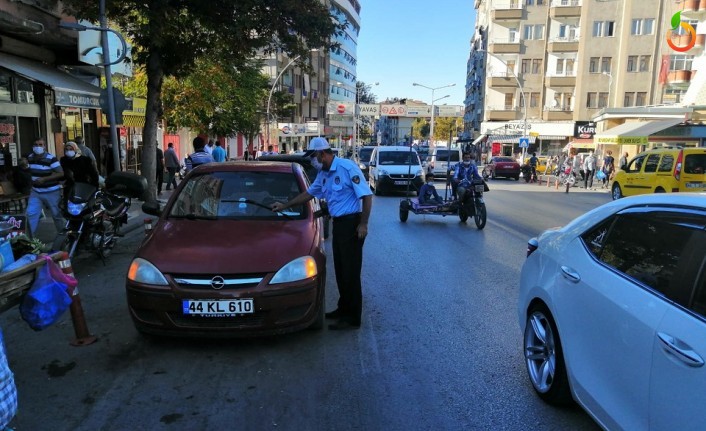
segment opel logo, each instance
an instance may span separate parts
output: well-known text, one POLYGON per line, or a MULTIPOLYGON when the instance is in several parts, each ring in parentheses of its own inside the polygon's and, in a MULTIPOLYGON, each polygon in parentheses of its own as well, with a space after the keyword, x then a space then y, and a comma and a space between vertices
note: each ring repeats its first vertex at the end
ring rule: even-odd
POLYGON ((214 289, 218 290, 222 289, 225 285, 225 281, 223 277, 219 276, 216 276, 211 279, 211 287, 214 289))

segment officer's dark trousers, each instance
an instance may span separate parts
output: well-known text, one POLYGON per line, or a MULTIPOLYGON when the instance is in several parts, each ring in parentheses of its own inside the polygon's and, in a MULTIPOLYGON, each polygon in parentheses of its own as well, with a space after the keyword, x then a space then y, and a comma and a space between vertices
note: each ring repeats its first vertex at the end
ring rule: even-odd
POLYGON ((360 325, 362 310, 362 297, 361 278, 362 254, 364 239, 359 239, 357 233, 357 227, 360 221, 360 213, 347 216, 333 218, 332 244, 336 279, 339 292, 338 308, 343 318, 353 325, 360 325))

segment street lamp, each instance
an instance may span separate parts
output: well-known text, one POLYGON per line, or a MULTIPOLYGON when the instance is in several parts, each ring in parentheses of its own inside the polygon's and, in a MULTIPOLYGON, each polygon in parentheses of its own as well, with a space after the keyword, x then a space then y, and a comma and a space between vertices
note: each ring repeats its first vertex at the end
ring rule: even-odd
MULTIPOLYGON (((516 82, 521 92, 521 95, 524 107, 523 118, 523 138, 528 138, 527 121, 527 104, 524 90, 517 76, 512 69, 512 75, 516 82)), ((509 69, 507 64, 501 58, 494 54, 486 50, 477 50, 477 52, 482 52, 492 56, 502 63, 507 71, 509 69)), ((524 160, 526 155, 526 147, 522 147, 522 164, 524 164, 524 160)), ((522 173, 519 174, 522 176, 522 173)))
MULTIPOLYGON (((430 130, 430 143, 433 147, 434 143, 434 116, 435 112, 434 103, 435 101, 434 96, 434 92, 439 89, 451 87, 457 85, 454 83, 443 86, 433 88, 417 83, 413 83, 413 86, 419 86, 428 89, 432 91, 431 119, 430 130)), ((450 96, 444 96, 445 98, 450 96)))
MULTIPOLYGON (((267 114, 267 120, 268 122, 266 130, 267 141, 267 145, 270 145, 270 124, 271 126, 270 114, 271 98, 279 80, 287 69, 297 61, 301 58, 301 55, 297 55, 283 68, 275 79, 270 90, 268 98, 266 116, 267 114)), ((311 49, 310 52, 314 52, 318 51, 318 49, 311 49)), ((272 115, 276 119, 276 115, 272 115)))
MULTIPOLYGON (((359 106, 358 108, 360 91, 365 87, 362 86, 358 88, 356 83, 356 93, 355 97, 354 116, 353 139, 352 145, 354 152, 358 144, 357 143, 358 128, 359 106)), ((372 85, 376 86, 379 85, 379 82, 376 82, 372 85)))
POLYGON ((113 90, 111 65, 120 63, 124 60, 127 54, 127 44, 120 33, 112 29, 108 28, 105 10, 105 0, 101 0, 99 6, 99 15, 100 27, 83 25, 78 23, 60 22, 60 28, 62 28, 76 31, 97 30, 102 32, 102 52, 104 64, 99 64, 104 67, 108 105, 108 120, 110 124, 110 134, 112 145, 114 168, 115 171, 121 171, 120 156, 120 148, 117 131, 116 120, 115 103, 113 90), (123 48, 117 60, 111 62, 107 32, 111 32, 115 34, 121 42, 123 48))

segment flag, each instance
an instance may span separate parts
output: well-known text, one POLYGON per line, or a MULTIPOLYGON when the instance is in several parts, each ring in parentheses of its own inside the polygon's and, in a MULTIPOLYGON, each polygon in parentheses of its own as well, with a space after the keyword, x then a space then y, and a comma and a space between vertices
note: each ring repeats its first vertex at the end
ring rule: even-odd
POLYGON ((662 57, 661 65, 659 75, 659 83, 661 84, 665 84, 667 80, 668 75, 670 66, 670 55, 665 53, 662 57))

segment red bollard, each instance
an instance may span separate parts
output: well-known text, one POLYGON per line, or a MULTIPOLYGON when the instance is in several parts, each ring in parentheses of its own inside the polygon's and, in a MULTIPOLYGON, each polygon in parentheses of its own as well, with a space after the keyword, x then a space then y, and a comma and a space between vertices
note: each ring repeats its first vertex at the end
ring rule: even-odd
POLYGON ((152 231, 152 219, 148 218, 147 218, 145 219, 144 220, 144 226, 145 234, 146 236, 150 234, 152 231))
MULTIPOLYGON (((69 293, 72 299, 70 308, 76 339, 72 340, 70 344, 74 346, 82 346, 94 343, 98 338, 92 335, 91 335, 88 329, 80 299, 78 286, 77 286, 67 293, 69 293)), ((64 252, 62 258, 58 263, 63 273, 75 278, 71 262, 68 253, 64 252)))

